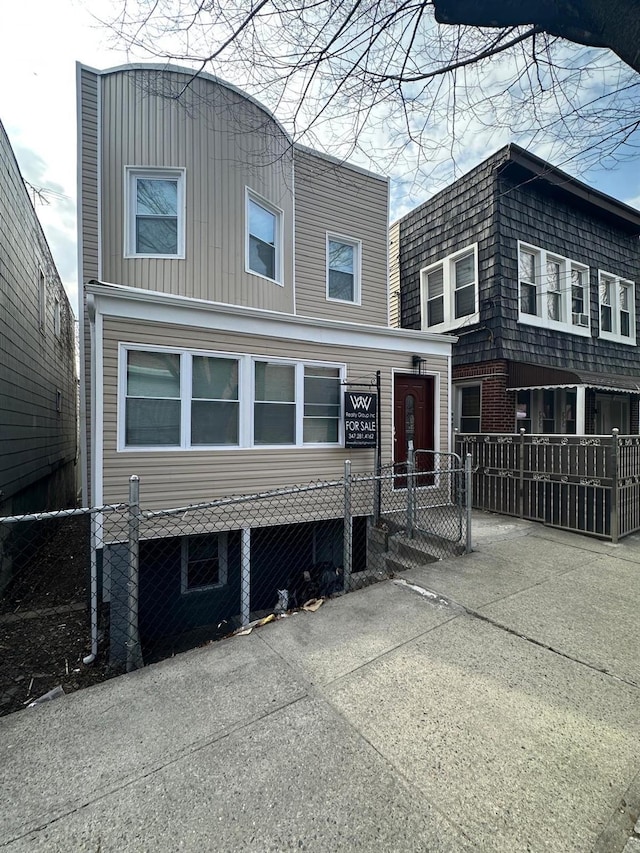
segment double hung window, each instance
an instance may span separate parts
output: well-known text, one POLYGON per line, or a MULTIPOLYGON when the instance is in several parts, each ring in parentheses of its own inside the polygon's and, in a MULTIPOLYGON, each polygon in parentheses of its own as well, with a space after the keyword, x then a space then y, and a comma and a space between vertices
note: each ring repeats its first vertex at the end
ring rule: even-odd
POLYGON ((360 280, 361 246, 359 241, 327 235, 327 298, 352 303, 360 303, 360 280))
POLYGON ((519 322, 527 324, 547 327, 586 336, 590 335, 589 297, 588 292, 589 271, 588 267, 540 248, 518 243, 519 322))
POLYGON ((481 430, 481 387, 479 383, 472 385, 463 385, 458 388, 458 394, 459 416, 458 420, 459 428, 462 433, 479 433, 481 430))
POLYGON ((633 282, 621 279, 607 273, 599 272, 599 281, 600 337, 624 343, 635 344, 636 339, 635 318, 635 286, 633 282))
POLYGON ((422 328, 437 331, 456 328, 464 324, 475 322, 479 319, 478 300, 477 247, 474 245, 452 255, 439 262, 421 270, 422 310, 422 328))
POLYGON ((125 236, 126 256, 133 257, 184 258, 184 169, 143 169, 127 168, 127 227, 125 236))
POLYGON ((274 281, 281 283, 282 251, 282 211, 277 208, 247 189, 246 200, 246 267, 247 271, 274 281))

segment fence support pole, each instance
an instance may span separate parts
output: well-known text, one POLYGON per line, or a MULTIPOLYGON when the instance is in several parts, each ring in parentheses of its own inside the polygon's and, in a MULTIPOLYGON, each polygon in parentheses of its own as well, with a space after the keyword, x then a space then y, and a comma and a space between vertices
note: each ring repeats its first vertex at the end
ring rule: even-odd
POLYGON ((250 546, 251 528, 241 528, 241 573, 240 608, 241 622, 242 626, 246 626, 250 620, 251 575, 251 551, 250 546))
POLYGON ((519 462, 518 498, 518 514, 520 518, 524 518, 524 467, 525 445, 525 429, 520 427, 519 462))
POLYGON ((406 520, 407 535, 412 540, 414 536, 415 500, 414 488, 415 486, 414 478, 415 464, 415 459, 413 441, 409 439, 407 453, 407 497, 406 520))
POLYGON ((129 483, 128 551, 128 580, 127 584, 128 598, 128 620, 126 666, 127 672, 140 668, 143 664, 139 634, 138 611, 139 567, 139 531, 140 517, 139 494, 139 479, 138 475, 131 475, 129 483))
POLYGON ((612 543, 617 544, 619 536, 619 474, 620 461, 619 456, 619 430, 615 427, 612 431, 611 444, 611 483, 610 516, 610 531, 612 543))
POLYGON ((465 457, 464 464, 465 489, 466 519, 466 540, 465 551, 468 555, 472 550, 472 457, 471 453, 467 453, 465 457))
POLYGON ((351 501, 352 497, 351 460, 345 460, 344 465, 344 514, 343 537, 343 565, 344 591, 347 592, 351 589, 352 579, 352 548, 353 544, 352 529, 352 512, 351 501))

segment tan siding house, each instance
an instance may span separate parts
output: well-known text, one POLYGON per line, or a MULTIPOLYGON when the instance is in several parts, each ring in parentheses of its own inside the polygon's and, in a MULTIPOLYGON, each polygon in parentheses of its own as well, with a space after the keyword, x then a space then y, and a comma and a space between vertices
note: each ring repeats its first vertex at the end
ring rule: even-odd
MULTIPOLYGON (((130 66, 101 71, 80 67, 78 73, 80 239, 83 255, 83 412, 86 424, 87 501, 96 506, 126 501, 129 475, 139 475, 143 510, 161 510, 314 482, 339 480, 349 459, 354 473, 373 474, 378 448, 345 448, 345 395, 352 389, 380 390, 377 432, 382 465, 407 460, 406 400, 417 392, 424 449, 450 450, 450 336, 390 328, 388 298, 388 180, 292 143, 275 118, 253 99, 215 78, 166 67, 130 66)), ((241 541, 252 567, 242 584, 253 583, 254 553, 246 543, 262 529, 280 524, 277 515, 254 515, 248 502, 242 522, 206 535, 224 535, 231 553, 241 541)), ((209 593, 208 618, 237 617, 235 594, 227 583, 225 592, 209 593)), ((190 537, 173 526, 157 529, 147 523, 143 536, 176 538, 173 572, 180 574, 180 548, 188 553, 190 537)), ((335 508, 321 511, 310 497, 297 505, 296 522, 342 522, 335 508)), ((104 598, 115 595, 107 579, 119 544, 97 534, 94 545, 104 567, 104 598)), ((373 507, 363 499, 354 501, 363 531, 373 507)), ((195 614, 197 595, 178 603, 195 614)), ((291 522, 285 535, 297 535, 291 522)))

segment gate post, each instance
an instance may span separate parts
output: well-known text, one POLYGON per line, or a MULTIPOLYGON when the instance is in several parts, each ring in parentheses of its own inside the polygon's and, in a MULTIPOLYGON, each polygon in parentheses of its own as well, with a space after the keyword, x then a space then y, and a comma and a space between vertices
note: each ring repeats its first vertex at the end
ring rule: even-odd
POLYGON ((347 592, 351 589, 352 571, 352 549, 353 545, 352 526, 352 513, 351 500, 352 496, 351 461, 345 459, 344 466, 344 511, 343 534, 343 565, 344 591, 347 592))
POLYGON ((466 544, 465 551, 468 555, 472 550, 472 462, 472 457, 471 453, 467 453, 465 457, 464 466, 465 490, 466 526, 466 544))
POLYGON ((126 650, 126 670, 129 672, 143 666, 139 634, 138 611, 139 573, 139 523, 140 517, 139 494, 139 479, 138 475, 131 475, 129 482, 128 548, 128 579, 127 583, 128 601, 128 620, 126 650))
POLYGON ((412 440, 408 441, 407 462, 407 517, 406 521, 407 533, 411 540, 414 536, 414 521, 415 509, 414 505, 415 497, 414 491, 415 485, 414 470, 415 472, 415 453, 412 440))
POLYGON ((520 518, 524 518, 524 476, 525 434, 525 429, 520 427, 519 464, 518 497, 518 514, 520 518))
POLYGON ((617 427, 612 429, 610 454, 611 470, 611 482, 610 515, 610 531, 612 543, 617 544, 619 536, 619 508, 618 504, 619 494, 618 490, 619 484, 619 431, 617 427))

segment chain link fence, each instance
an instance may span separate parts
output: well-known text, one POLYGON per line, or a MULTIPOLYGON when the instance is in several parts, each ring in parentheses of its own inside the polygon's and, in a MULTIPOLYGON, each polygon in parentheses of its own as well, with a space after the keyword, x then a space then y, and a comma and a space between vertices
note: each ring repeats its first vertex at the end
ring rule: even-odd
POLYGON ((0 715, 15 710, 49 694, 58 695, 229 635, 244 633, 297 609, 316 610, 324 600, 469 548, 465 472, 455 455, 417 452, 405 464, 384 469, 379 475, 353 475, 347 462, 343 478, 170 509, 146 510, 138 478, 133 475, 127 504, 0 519, 0 715))

